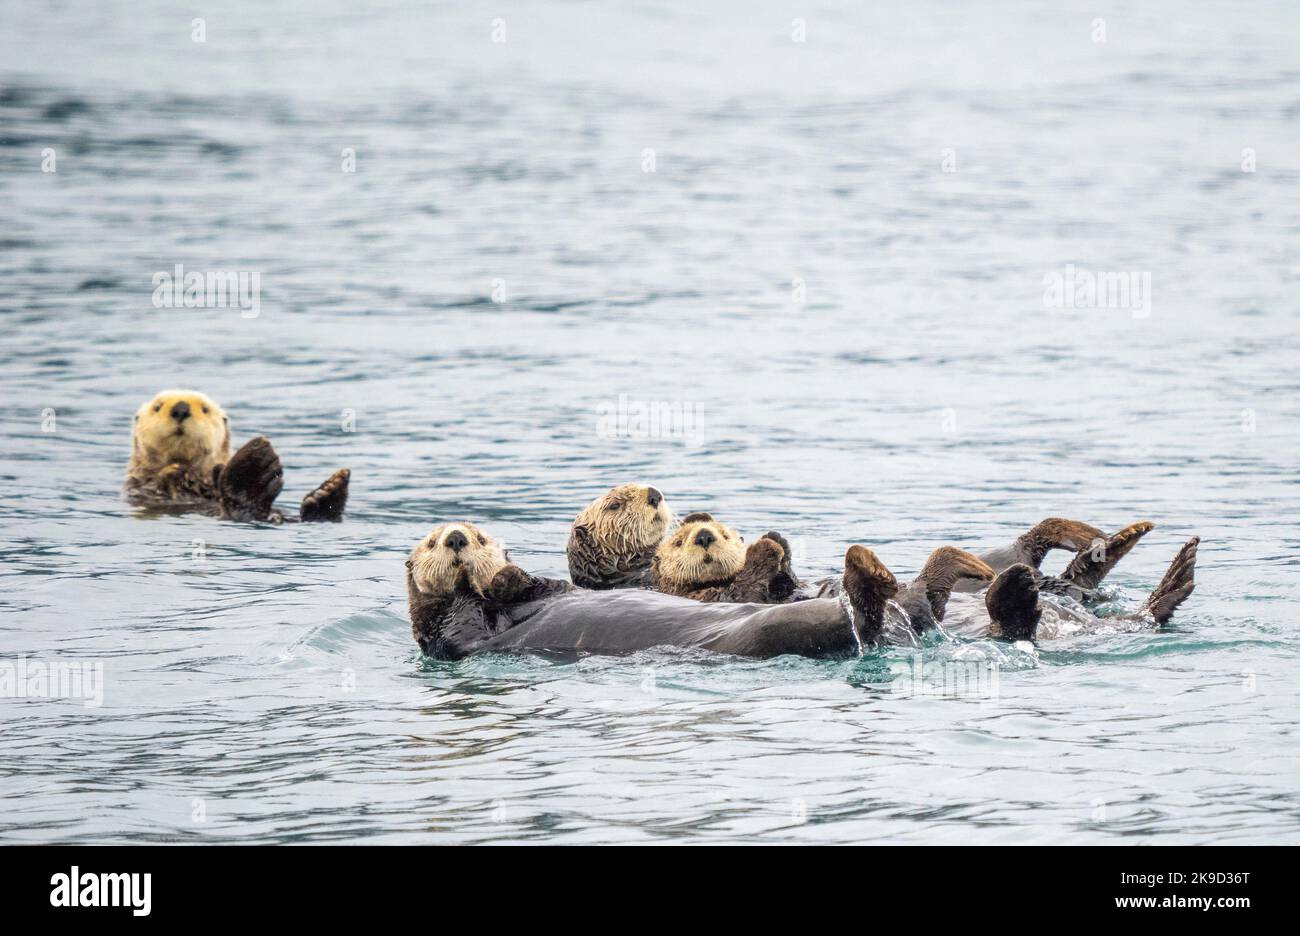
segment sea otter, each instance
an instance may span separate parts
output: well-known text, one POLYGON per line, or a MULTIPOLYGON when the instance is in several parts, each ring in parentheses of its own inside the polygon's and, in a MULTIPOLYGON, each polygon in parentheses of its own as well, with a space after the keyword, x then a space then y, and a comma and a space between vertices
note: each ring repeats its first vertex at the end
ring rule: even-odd
POLYGON ((792 569, 789 544, 779 533, 769 532, 747 548, 736 531, 703 512, 686 515, 679 527, 661 541, 652 558, 648 584, 661 592, 704 601, 777 603, 788 599, 799 583, 792 569))
MULTIPOLYGON (((163 391, 141 406, 134 418, 132 451, 122 495, 133 505, 200 511, 227 519, 281 522, 289 518, 271 506, 283 486, 281 462, 267 438, 256 436, 231 456, 229 420, 222 408, 204 394, 187 390, 163 391)), ((345 468, 334 473, 327 481, 303 499, 297 519, 304 521, 341 521, 348 494, 350 471, 345 468)))
POLYGON ((625 484, 614 488, 599 497, 580 512, 573 522, 566 550, 571 580, 578 588, 607 589, 645 585, 655 549, 674 522, 673 515, 659 490, 651 485, 625 484))
POLYGON ((957 611, 945 625, 948 630, 971 636, 991 636, 1015 641, 1057 638, 1104 628, 1140 629, 1164 625, 1178 607, 1195 589, 1194 577, 1199 538, 1193 537, 1180 549, 1160 582, 1137 612, 1112 617, 1100 618, 1081 608, 1047 598, 1040 601, 1040 577, 1035 569, 1027 563, 1015 563, 1000 572, 986 591, 984 602, 988 617, 957 611))
POLYGON ((872 644, 913 639, 910 632, 900 639, 886 616, 886 607, 899 590, 895 578, 870 550, 857 544, 846 551, 843 594, 839 597, 770 605, 697 601, 643 589, 595 590, 575 588, 571 583, 533 576, 511 563, 499 542, 471 523, 448 523, 436 529, 416 546, 405 564, 412 633, 424 654, 450 660, 485 651, 620 654, 666 645, 762 658, 793 654, 815 657, 849 656, 872 644))

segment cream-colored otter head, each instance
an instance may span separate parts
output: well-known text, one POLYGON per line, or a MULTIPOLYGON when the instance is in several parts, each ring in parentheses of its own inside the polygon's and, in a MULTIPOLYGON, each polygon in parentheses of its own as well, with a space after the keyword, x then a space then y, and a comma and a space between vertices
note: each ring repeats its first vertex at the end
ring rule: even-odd
POLYGON ((228 462, 230 458, 230 435, 227 416, 220 406, 204 394, 189 390, 167 390, 158 394, 140 407, 135 416, 133 430, 133 448, 130 466, 131 473, 150 472, 177 464, 204 475, 209 474, 214 466, 228 462))
POLYGON ((572 580, 575 585, 587 588, 607 588, 634 583, 649 567, 656 547, 672 527, 674 517, 661 492, 651 485, 624 484, 613 488, 593 501, 573 521, 566 551, 572 580))
POLYGON ((731 528, 715 520, 707 513, 693 513, 684 518, 682 525, 660 544, 654 558, 655 577, 661 590, 677 593, 685 593, 710 584, 732 580, 744 564, 746 550, 742 538, 731 528))
POLYGON ((481 596, 496 575, 509 561, 503 545, 472 524, 465 522, 451 522, 436 528, 416 545, 406 563, 411 585, 422 594, 432 597, 448 597, 466 587, 481 596))

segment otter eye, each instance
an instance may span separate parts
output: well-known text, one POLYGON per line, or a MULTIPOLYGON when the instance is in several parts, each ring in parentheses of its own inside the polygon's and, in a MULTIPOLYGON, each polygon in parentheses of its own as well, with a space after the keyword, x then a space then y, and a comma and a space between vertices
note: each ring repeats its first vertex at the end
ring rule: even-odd
POLYGON ((156 403, 153 407, 153 412, 159 412, 162 407, 162 402, 156 403))
POLYGON ((481 533, 477 536, 479 545, 486 546, 488 542, 487 538, 481 533))
POLYGON ((207 415, 210 411, 208 406, 204 405, 203 407, 202 405, 202 412, 207 415))
POLYGON ((623 507, 623 503, 617 501, 606 505, 605 510, 611 512, 619 510, 623 507))
POLYGON ((435 548, 437 545, 437 537, 430 537, 426 545, 430 548, 435 548))

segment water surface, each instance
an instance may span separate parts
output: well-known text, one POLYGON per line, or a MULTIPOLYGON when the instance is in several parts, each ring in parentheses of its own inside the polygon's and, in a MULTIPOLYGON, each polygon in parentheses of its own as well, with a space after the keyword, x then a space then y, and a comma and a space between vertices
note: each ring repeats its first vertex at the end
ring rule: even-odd
POLYGON ((102 662, 103 705, 68 699, 1 699, 0 838, 8 842, 1300 842, 1296 609, 1300 196, 1300 12, 1292 5, 1158 4, 1101 15, 1090 5, 850 4, 547 4, 214 6, 196 44, 191 13, 163 3, 0 4, 0 613, 0 658, 102 662), (750 537, 782 529, 807 575, 834 571, 849 543, 867 543, 904 577, 937 545, 997 546, 1045 515, 1075 516, 1111 530, 1143 517, 1159 525, 1112 576, 1114 606, 1135 606, 1188 535, 1203 537, 1197 591, 1165 632, 1093 636, 1027 652, 987 642, 929 641, 921 666, 997 664, 996 694, 916 693, 910 650, 842 662, 741 661, 670 651, 619 659, 482 658, 451 664, 421 660, 405 619, 401 561, 416 539, 442 520, 469 518, 501 536, 530 570, 561 575, 567 523, 601 489, 631 479, 659 485, 679 512, 708 508, 750 537), (135 407, 167 385, 196 386, 224 403, 239 441, 263 432, 283 455, 290 504, 341 464, 355 473, 345 524, 278 528, 136 514, 118 499, 135 407), (152 276, 175 268, 260 272, 261 310, 154 308, 152 276), (1150 310, 1045 308, 1044 275, 1067 269, 1150 273, 1150 310), (623 398, 690 417, 687 438, 610 433, 600 419, 623 398))

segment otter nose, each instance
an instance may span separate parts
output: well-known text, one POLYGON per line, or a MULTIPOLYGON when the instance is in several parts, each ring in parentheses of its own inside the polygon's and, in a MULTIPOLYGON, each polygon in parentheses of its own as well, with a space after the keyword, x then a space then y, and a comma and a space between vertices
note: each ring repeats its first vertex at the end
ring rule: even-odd
POLYGON ((651 486, 648 491, 647 498, 649 505, 653 508, 657 508, 663 499, 663 496, 659 490, 651 486))
POLYGON ((461 532, 458 530, 451 532, 447 537, 444 544, 455 552, 459 552, 468 545, 468 538, 461 532))
POLYGON ((708 529, 703 529, 696 535, 694 543, 702 548, 707 549, 716 539, 715 535, 708 529))
POLYGON ((191 408, 189 403, 185 401, 181 401, 174 404, 170 411, 171 417, 178 422, 182 422, 191 416, 191 408))

